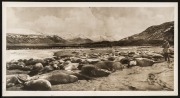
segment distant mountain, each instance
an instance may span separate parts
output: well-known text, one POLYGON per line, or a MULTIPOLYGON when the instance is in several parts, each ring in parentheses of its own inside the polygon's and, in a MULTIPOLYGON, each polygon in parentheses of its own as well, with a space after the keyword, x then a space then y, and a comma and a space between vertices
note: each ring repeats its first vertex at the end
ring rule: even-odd
POLYGON ((97 42, 90 44, 83 44, 83 46, 88 47, 103 47, 120 46, 160 46, 164 43, 163 40, 163 39, 167 39, 169 41, 170 45, 174 45, 174 22, 172 21, 173 22, 168 22, 158 25, 151 26, 149 27, 145 30, 140 33, 136 34, 120 40, 118 41, 105 41, 97 42))
POLYGON ((137 40, 141 39, 148 40, 161 40, 166 39, 170 41, 174 41, 174 21, 170 22, 168 22, 158 25, 151 26, 142 32, 138 34, 133 35, 129 37, 122 39, 123 40, 137 40))
POLYGON ((77 37, 79 38, 76 38, 68 40, 68 43, 77 44, 92 43, 93 43, 93 40, 87 38, 83 38, 77 37))
POLYGON ((96 42, 90 39, 86 38, 82 38, 80 37, 72 39, 66 39, 66 40, 56 35, 51 35, 53 36, 47 35, 29 35, 17 34, 7 33, 6 40, 7 38, 7 48, 11 49, 15 49, 26 48, 26 47, 31 48, 43 48, 62 47, 80 47, 78 46, 85 47, 103 47, 122 46, 135 46, 154 45, 158 46, 162 45, 163 41, 163 39, 167 39, 170 43, 172 45, 174 45, 174 22, 172 21, 173 22, 168 22, 158 25, 151 26, 149 27, 145 30, 138 34, 136 34, 120 40, 118 41, 106 41, 102 38, 104 40, 96 42), (31 44, 31 46, 25 45, 23 44, 31 44), (39 44, 46 44, 44 45, 37 45, 39 44))
POLYGON ((94 42, 90 39, 86 38, 82 38, 78 37, 79 38, 70 39, 66 40, 56 35, 36 35, 30 34, 32 35, 19 34, 7 33, 6 38, 7 44, 58 44, 56 43, 61 44, 67 44, 65 45, 72 44, 70 45, 75 44, 81 44, 88 43, 92 43, 94 42))
POLYGON ((6 38, 7 44, 48 44, 61 43, 65 43, 66 41, 66 40, 56 35, 48 36, 50 35, 31 35, 17 34, 7 33, 6 38))

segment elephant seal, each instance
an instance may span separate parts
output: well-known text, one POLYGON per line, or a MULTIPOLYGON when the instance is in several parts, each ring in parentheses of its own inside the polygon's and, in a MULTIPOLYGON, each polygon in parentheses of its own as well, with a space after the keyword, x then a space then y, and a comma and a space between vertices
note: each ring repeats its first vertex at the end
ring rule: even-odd
POLYGON ((101 69, 103 69, 114 72, 114 71, 119 70, 120 70, 124 69, 124 65, 119 62, 113 61, 102 61, 97 63, 96 62, 95 66, 101 69))
POLYGON ((93 65, 100 69, 105 69, 111 71, 113 70, 113 66, 111 65, 113 65, 113 61, 103 61, 99 62, 93 65))
POLYGON ((100 61, 100 60, 96 58, 91 58, 93 59, 86 59, 87 63, 92 64, 94 64, 100 61))
POLYGON ((82 63, 82 59, 81 58, 73 57, 71 58, 70 58, 72 63, 82 63))
POLYGON ((31 71, 32 70, 32 66, 23 66, 25 67, 20 68, 21 70, 26 71, 31 71))
POLYGON ((135 65, 139 66, 143 66, 141 67, 146 66, 152 66, 155 62, 153 60, 145 58, 135 58, 135 60, 137 64, 135 65))
POLYGON ((38 78, 39 79, 45 79, 49 81, 52 85, 61 84, 63 84, 70 83, 78 81, 78 78, 76 76, 67 74, 62 72, 57 73, 51 72, 49 73, 47 73, 39 75, 34 76, 29 78, 30 80, 34 80, 38 78))
POLYGON ((123 58, 120 60, 121 64, 129 64, 130 60, 129 58, 123 58))
POLYGON ((36 63, 40 63, 44 65, 46 65, 46 61, 41 59, 34 59, 32 58, 28 60, 24 60, 24 62, 27 66, 30 65, 35 65, 36 63))
POLYGON ((22 83, 17 77, 18 76, 13 75, 11 76, 7 75, 9 76, 6 76, 6 88, 8 88, 14 86, 14 85, 22 83))
POLYGON ((113 62, 113 66, 112 64, 113 70, 111 71, 122 70, 125 68, 125 65, 124 65, 119 62, 113 62))
POLYGON ((129 52, 128 55, 129 57, 133 57, 135 54, 135 52, 129 52))
POLYGON ((31 76, 38 74, 43 68, 43 65, 40 63, 36 63, 35 66, 34 64, 30 73, 27 74, 31 76))
POLYGON ((151 66, 156 63, 161 63, 163 61, 156 61, 146 58, 136 58, 131 62, 135 62, 133 63, 129 63, 129 66, 141 66, 142 67, 151 66))
POLYGON ((88 76, 81 73, 79 72, 81 71, 75 71, 77 72, 72 71, 60 70, 56 70, 51 73, 64 73, 69 75, 73 75, 77 77, 79 81, 80 80, 88 80, 86 81, 94 79, 94 78, 88 76))
POLYGON ((50 72, 54 70, 54 67, 50 65, 43 67, 43 69, 39 71, 39 74, 42 74, 50 72))
POLYGON ((68 71, 73 70, 77 70, 79 65, 79 63, 69 63, 69 64, 64 66, 64 69, 68 71))
POLYGON ((55 74, 45 78, 45 79, 49 80, 52 84, 61 84, 72 83, 78 81, 78 78, 77 77, 73 75, 69 75, 64 73, 57 73, 59 74, 55 74))
POLYGON ((114 61, 116 58, 112 56, 111 56, 109 57, 108 58, 109 61, 114 61))
POLYGON ((91 77, 98 77, 109 76, 107 75, 111 74, 111 72, 107 70, 103 69, 101 69, 93 65, 84 65, 84 67, 83 65, 80 73, 84 74, 91 77))
POLYGON ((56 60, 49 63, 49 65, 50 65, 55 69, 59 69, 58 64, 60 63, 56 60))
POLYGON ((26 65, 22 62, 9 62, 7 63, 6 63, 8 71, 9 70, 20 69, 24 67, 26 65))
POLYGON ((25 82, 24 80, 23 87, 22 89, 29 90, 37 90, 44 91, 51 90, 51 86, 52 87, 50 82, 48 80, 44 79, 38 79, 34 80, 30 80, 25 82))

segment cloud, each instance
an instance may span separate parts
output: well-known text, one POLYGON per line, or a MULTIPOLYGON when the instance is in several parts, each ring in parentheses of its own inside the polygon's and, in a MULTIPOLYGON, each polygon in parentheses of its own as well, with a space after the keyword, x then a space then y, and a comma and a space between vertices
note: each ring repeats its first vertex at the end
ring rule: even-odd
POLYGON ((97 41, 102 39, 111 40, 119 40, 122 38, 141 32, 151 25, 156 25, 169 21, 173 21, 174 14, 173 10, 175 9, 171 8, 160 8, 162 7, 154 8, 143 8, 138 7, 134 8, 128 7, 90 7, 92 8, 86 7, 81 7, 83 8, 78 7, 74 8, 68 7, 49 7, 51 8, 45 7, 37 7, 33 8, 31 7, 21 8, 15 7, 17 8, 8 8, 7 11, 7 29, 8 33, 19 33, 21 28, 21 32, 25 32, 50 35, 55 34, 67 39, 75 37, 79 37, 90 38, 97 41))

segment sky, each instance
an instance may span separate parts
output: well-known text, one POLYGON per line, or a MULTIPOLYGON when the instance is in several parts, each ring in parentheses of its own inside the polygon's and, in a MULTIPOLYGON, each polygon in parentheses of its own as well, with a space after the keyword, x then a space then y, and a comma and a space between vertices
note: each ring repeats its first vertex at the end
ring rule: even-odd
POLYGON ((116 41, 129 36, 139 33, 143 31, 150 26, 157 25, 161 24, 165 22, 174 21, 174 7, 8 7, 6 11, 6 33, 27 34, 38 34, 53 35, 57 35, 65 39, 70 39, 78 37, 85 38, 89 38, 95 41, 107 40, 112 41, 116 41))

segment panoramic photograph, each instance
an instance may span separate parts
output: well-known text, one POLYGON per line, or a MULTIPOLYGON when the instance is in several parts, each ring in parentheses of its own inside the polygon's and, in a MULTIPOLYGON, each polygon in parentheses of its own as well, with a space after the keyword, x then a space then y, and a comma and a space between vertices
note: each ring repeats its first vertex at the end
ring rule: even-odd
POLYGON ((5 20, 4 21, 5 32, 3 32, 5 49, 3 70, 5 79, 5 83, 4 85, 5 91, 174 91, 175 87, 174 62, 177 58, 174 56, 175 43, 175 34, 176 23, 174 7, 132 7, 121 7, 116 6, 98 7, 99 6, 75 7, 54 6, 32 7, 11 6, 9 7, 5 7, 4 16, 5 20))

